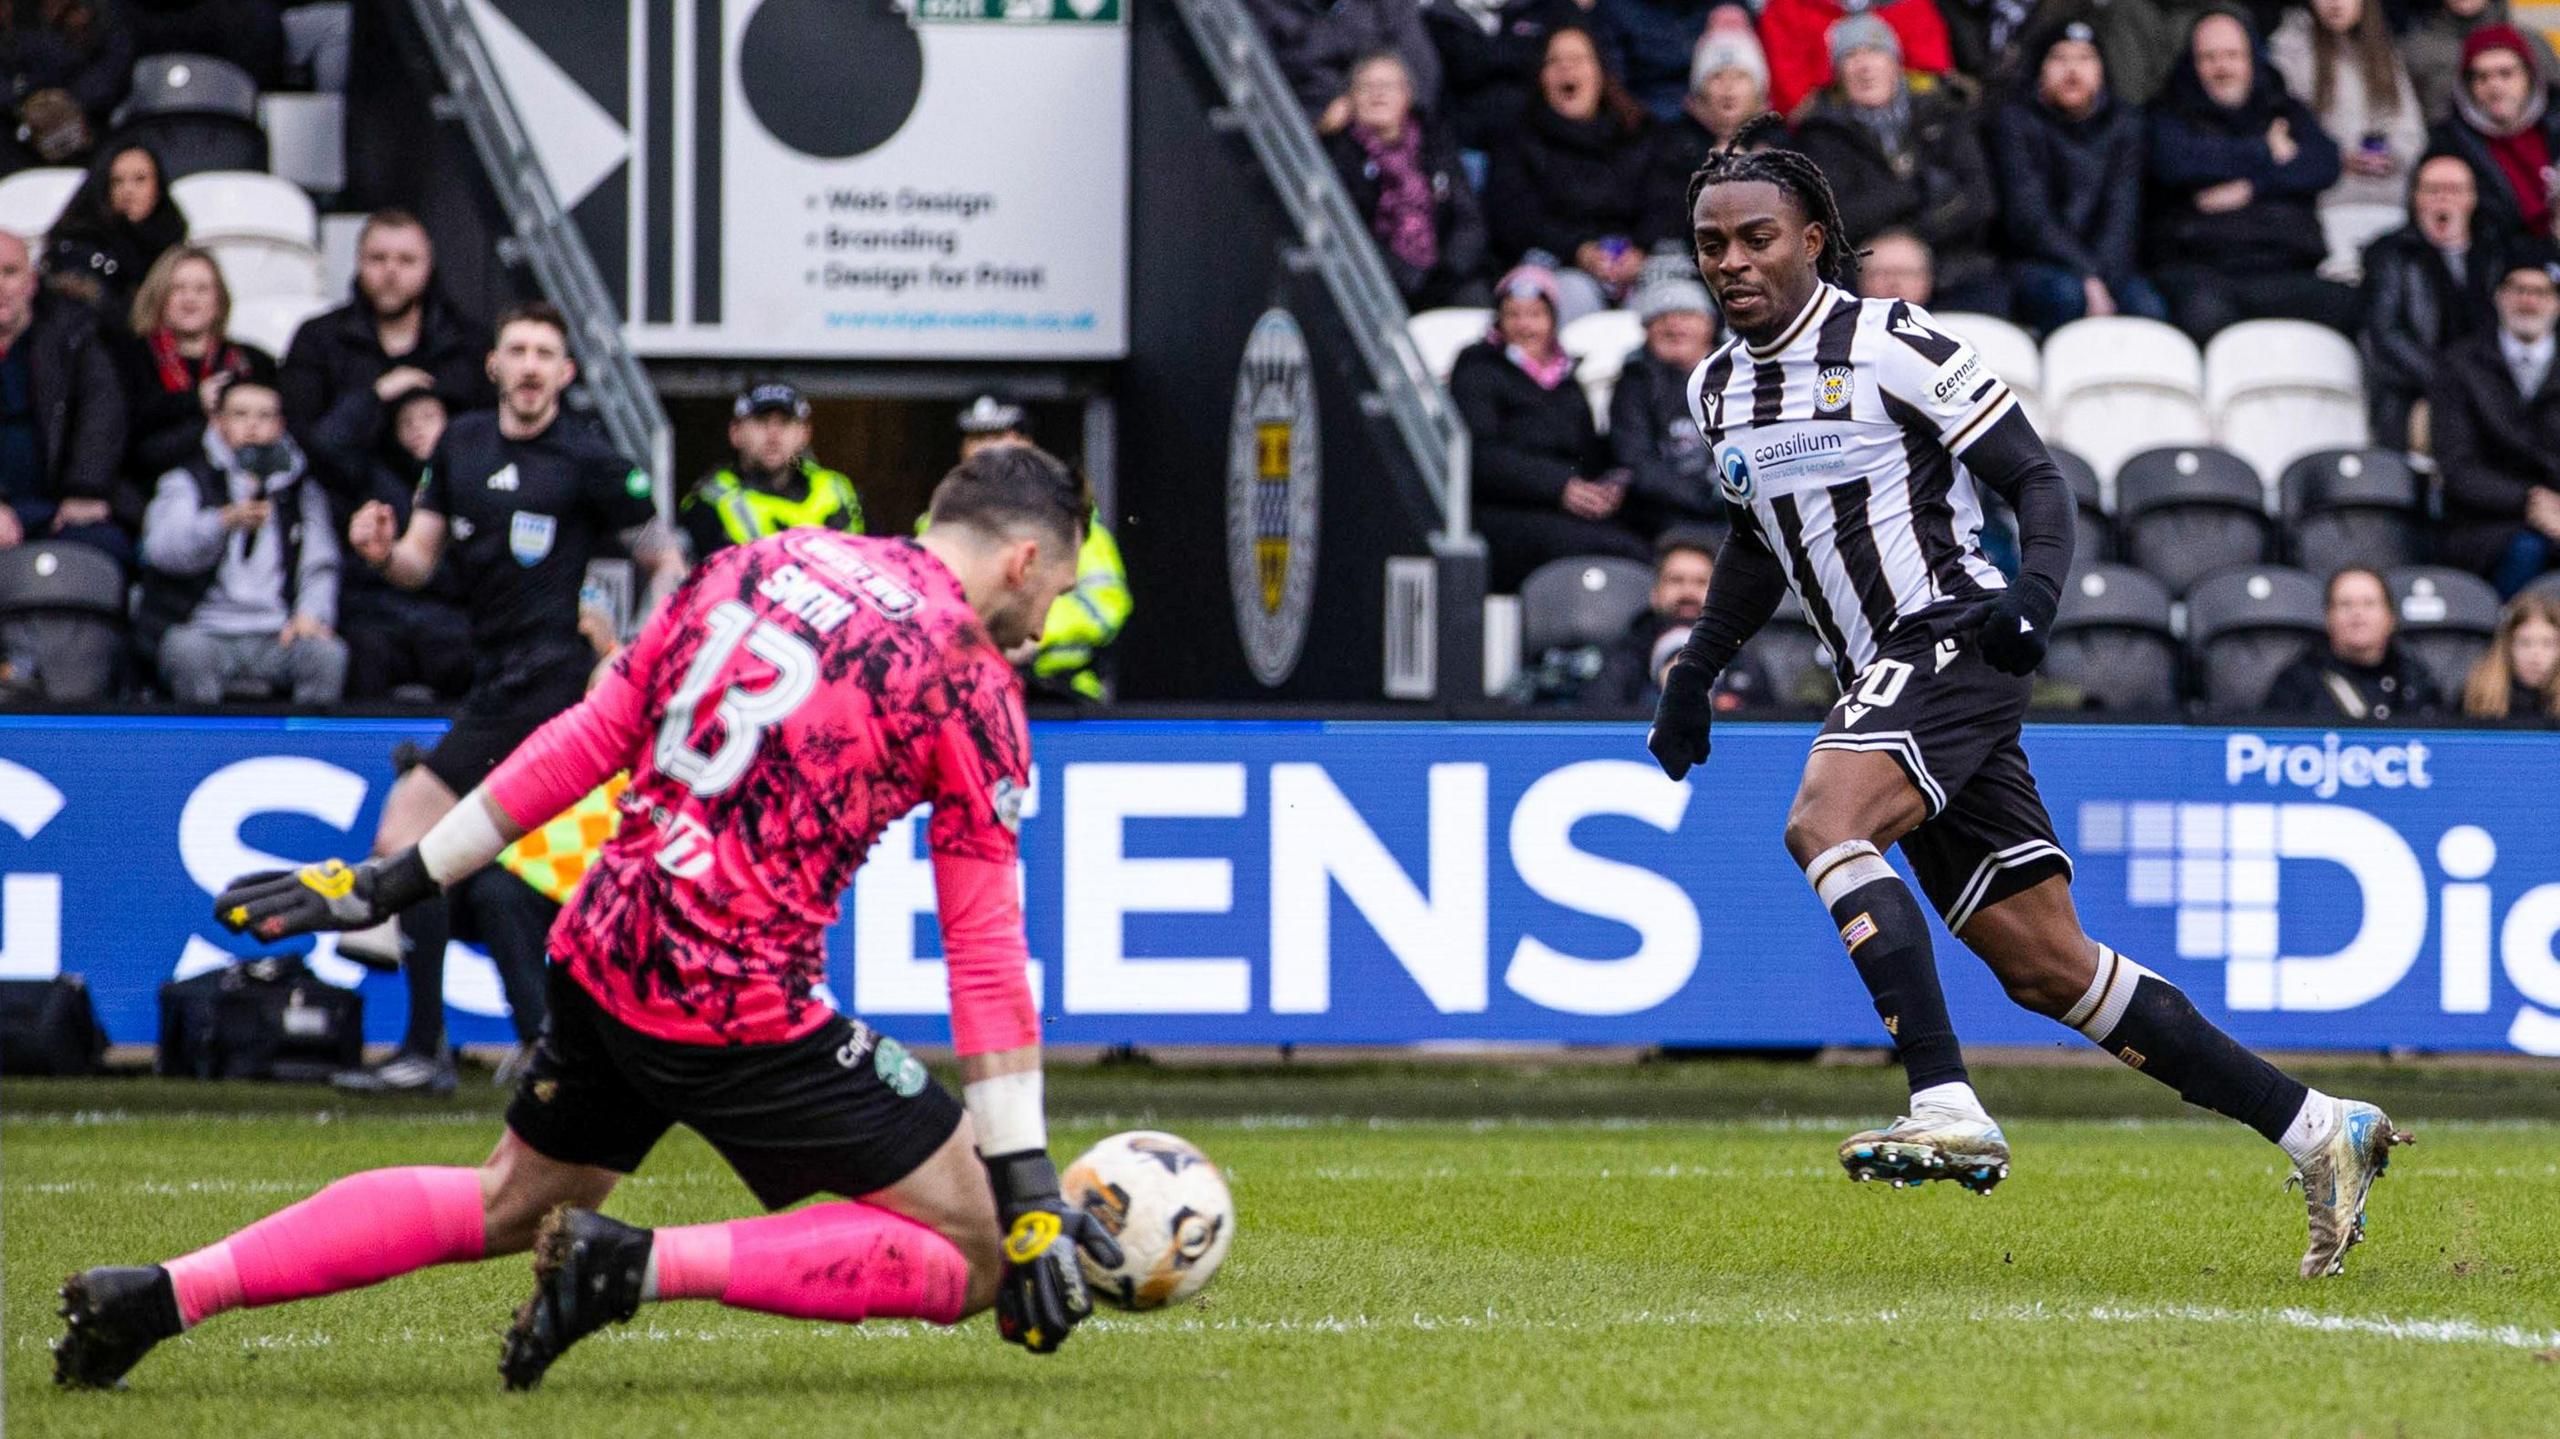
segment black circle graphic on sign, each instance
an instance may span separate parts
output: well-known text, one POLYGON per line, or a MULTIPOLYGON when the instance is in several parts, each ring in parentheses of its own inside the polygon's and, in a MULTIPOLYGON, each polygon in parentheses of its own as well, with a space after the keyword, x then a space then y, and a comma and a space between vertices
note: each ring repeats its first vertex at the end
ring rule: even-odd
POLYGON ((751 17, 740 44, 739 67, 745 97, 758 122, 783 144, 813 157, 843 159, 869 151, 894 136, 914 110, 922 82, 921 45, 910 22, 887 0, 766 0, 751 17))

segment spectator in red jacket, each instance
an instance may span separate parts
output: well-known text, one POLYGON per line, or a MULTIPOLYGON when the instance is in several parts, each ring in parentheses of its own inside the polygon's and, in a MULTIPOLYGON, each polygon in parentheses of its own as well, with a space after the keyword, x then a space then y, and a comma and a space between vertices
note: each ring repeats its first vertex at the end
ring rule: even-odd
POLYGON ((1953 67, 1947 26, 1932 0, 1845 0, 1770 0, 1761 17, 1761 37, 1767 54, 1771 106, 1789 117, 1809 97, 1833 82, 1832 27, 1848 14, 1871 14, 1891 28, 1898 39, 1903 67, 1914 74, 1944 74, 1953 67))

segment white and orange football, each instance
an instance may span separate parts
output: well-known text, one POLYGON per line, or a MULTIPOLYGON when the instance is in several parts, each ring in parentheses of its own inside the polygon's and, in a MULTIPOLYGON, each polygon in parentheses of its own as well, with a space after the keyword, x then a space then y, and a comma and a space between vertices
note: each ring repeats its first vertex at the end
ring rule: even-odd
POLYGON ((1098 1219, 1122 1246, 1123 1264, 1108 1269, 1083 1256, 1083 1269, 1096 1299, 1123 1309, 1148 1310, 1190 1299, 1211 1280, 1227 1256, 1236 1224, 1233 1202, 1222 1173, 1197 1147, 1170 1133, 1131 1130, 1100 1141, 1072 1164, 1061 1177, 1064 1197, 1098 1219))

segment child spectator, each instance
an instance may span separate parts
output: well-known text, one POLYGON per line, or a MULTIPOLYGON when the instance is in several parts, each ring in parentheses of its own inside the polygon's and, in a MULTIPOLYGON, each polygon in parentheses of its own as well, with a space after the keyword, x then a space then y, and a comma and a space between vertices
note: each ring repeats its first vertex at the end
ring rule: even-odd
POLYGON ((2560 721, 2560 597, 2538 592, 2519 594, 2506 605, 2489 650, 2468 674, 2462 696, 2462 714, 2472 718, 2537 720, 2547 726, 2560 721))

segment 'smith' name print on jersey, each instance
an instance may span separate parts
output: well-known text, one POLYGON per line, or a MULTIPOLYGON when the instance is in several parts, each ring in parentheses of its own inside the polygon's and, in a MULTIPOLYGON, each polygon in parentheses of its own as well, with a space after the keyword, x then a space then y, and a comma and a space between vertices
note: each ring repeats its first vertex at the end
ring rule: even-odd
POLYGON ((1979 595, 2005 585, 1978 545, 1983 513, 1975 482, 1956 457, 2015 407, 2015 397, 1968 345, 1936 329, 1924 311, 1900 301, 1858 298, 1825 283, 1782 338, 1759 350, 1733 336, 1694 371, 1687 388, 1691 415, 1714 454, 1715 471, 1735 527, 1749 531, 1779 558, 1791 587, 1830 652, 1843 688, 1874 659, 1901 620, 1945 598, 1979 595))

